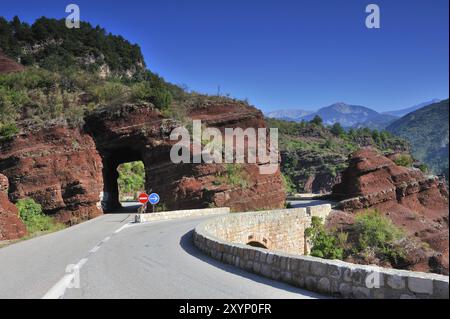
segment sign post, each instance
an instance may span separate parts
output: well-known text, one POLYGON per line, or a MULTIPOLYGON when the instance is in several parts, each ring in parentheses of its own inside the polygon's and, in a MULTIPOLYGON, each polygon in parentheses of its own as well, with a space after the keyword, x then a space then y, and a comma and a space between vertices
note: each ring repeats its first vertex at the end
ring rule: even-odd
POLYGON ((153 209, 153 214, 155 211, 155 205, 157 205, 158 204, 160 200, 160 196, 156 193, 153 193, 148 196, 148 201, 151 205, 152 203, 153 209))
POLYGON ((139 195, 138 199, 141 204, 142 204, 143 208, 144 209, 139 209, 138 212, 143 213, 141 212, 145 212, 145 207, 148 202, 148 195, 145 193, 143 193, 139 195))

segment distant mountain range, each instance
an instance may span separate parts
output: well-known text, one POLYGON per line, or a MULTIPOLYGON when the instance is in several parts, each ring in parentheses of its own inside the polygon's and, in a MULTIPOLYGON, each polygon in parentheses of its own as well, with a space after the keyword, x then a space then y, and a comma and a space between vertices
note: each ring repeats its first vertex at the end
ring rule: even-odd
POLYGON ((325 125, 332 125, 338 121, 344 128, 354 128, 367 127, 373 129, 384 129, 402 116, 428 105, 438 102, 440 100, 434 99, 433 100, 403 109, 382 113, 376 111, 365 106, 351 105, 341 102, 333 104, 329 106, 321 108, 315 112, 300 109, 280 110, 273 111, 266 114, 266 117, 298 122, 303 120, 308 121, 312 120, 317 115, 321 117, 325 125))
POLYGON ((312 113, 314 113, 314 111, 310 111, 298 109, 285 109, 281 110, 278 110, 270 112, 266 114, 266 117, 277 119, 293 121, 301 121, 302 118, 312 113))
POLYGON ((446 175, 447 179, 449 175, 449 99, 420 108, 408 114, 387 126, 388 131, 409 141, 412 147, 412 153, 414 157, 425 163, 432 169, 433 173, 438 174, 446 175))
POLYGON ((385 112, 382 114, 387 114, 398 117, 402 117, 410 113, 426 106, 429 105, 440 102, 442 100, 436 99, 432 99, 432 100, 415 105, 411 107, 399 110, 393 111, 385 112))

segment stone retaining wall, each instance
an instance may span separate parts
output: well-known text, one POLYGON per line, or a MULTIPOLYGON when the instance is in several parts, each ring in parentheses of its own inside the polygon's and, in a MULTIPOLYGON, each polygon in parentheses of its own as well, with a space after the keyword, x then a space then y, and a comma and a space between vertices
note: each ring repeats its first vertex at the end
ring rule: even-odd
POLYGON ((305 225, 309 225, 309 218, 305 208, 288 210, 277 210, 276 213, 261 212, 253 213, 237 213, 230 216, 224 216, 220 217, 213 222, 205 224, 205 230, 228 242, 256 245, 273 250, 278 250, 296 254, 303 254, 306 248, 305 235, 304 236, 305 225))
POLYGON ((226 214, 230 213, 230 208, 226 207, 220 208, 195 209, 185 210, 171 211, 156 213, 151 213, 135 214, 135 222, 140 223, 152 221, 165 220, 181 218, 202 216, 226 214))
POLYGON ((335 260, 327 260, 314 257, 290 254, 279 250, 300 252, 305 240, 301 239, 304 229, 308 226, 311 216, 316 215, 323 216, 329 208, 316 206, 304 209, 278 210, 280 211, 233 214, 209 220, 196 227, 193 238, 195 246, 208 255, 218 260, 271 279, 283 281, 292 285, 325 294, 345 298, 372 298, 377 299, 396 298, 449 298, 449 277, 440 275, 391 269, 372 266, 358 265, 335 260), (256 230, 262 231, 259 235, 262 240, 267 237, 270 250, 245 245, 249 240, 247 236, 256 230), (300 234, 289 234, 299 242, 295 243, 283 233, 292 231, 303 221, 304 225, 298 228, 300 234), (279 227, 280 236, 274 235, 276 227, 279 227), (264 230, 270 230, 264 236, 264 230), (286 240, 285 245, 280 242, 286 240))

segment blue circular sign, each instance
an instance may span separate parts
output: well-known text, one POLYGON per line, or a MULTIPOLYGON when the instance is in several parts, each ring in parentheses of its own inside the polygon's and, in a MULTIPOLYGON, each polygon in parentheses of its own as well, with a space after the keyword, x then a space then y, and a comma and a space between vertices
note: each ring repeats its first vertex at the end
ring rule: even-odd
POLYGON ((158 204, 160 200, 160 196, 156 193, 153 193, 149 195, 148 199, 149 203, 152 203, 150 204, 154 205, 158 204))

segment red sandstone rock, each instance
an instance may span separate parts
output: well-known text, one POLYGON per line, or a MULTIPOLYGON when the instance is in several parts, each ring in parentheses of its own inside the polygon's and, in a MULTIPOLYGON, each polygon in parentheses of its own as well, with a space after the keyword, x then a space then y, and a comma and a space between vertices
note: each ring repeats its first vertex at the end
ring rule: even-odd
POLYGON ((26 235, 27 231, 25 226, 18 216, 18 211, 15 205, 11 203, 8 199, 7 193, 8 185, 8 180, 4 175, 0 174, 0 241, 5 240, 9 240, 18 239, 26 235))
POLYGON ((8 73, 21 71, 25 68, 23 66, 12 60, 7 57, 0 51, 0 74, 3 73, 8 73))
MULTIPOLYGON (((242 173, 248 184, 244 187, 223 184, 217 187, 215 181, 224 168, 222 164, 173 164, 170 159, 170 148, 175 142, 169 139, 171 129, 179 125, 172 120, 166 119, 150 105, 125 105, 118 108, 100 110, 87 117, 84 129, 56 126, 22 134, 0 144, 0 171, 10 179, 10 196, 13 201, 29 196, 42 205, 45 213, 53 215, 61 222, 72 224, 95 217, 103 212, 98 207, 101 195, 103 208, 108 211, 118 208, 117 167, 120 163, 142 160, 146 168, 146 192, 159 192, 162 204, 168 209, 178 209, 199 208, 211 206, 228 206, 235 210, 246 210, 262 208, 279 208, 284 205, 285 195, 280 172, 270 175, 260 175, 258 164, 246 164, 242 166, 242 173)), ((206 125, 216 127, 222 130, 226 127, 258 128, 266 126, 262 114, 259 110, 241 103, 225 102, 224 103, 190 108, 188 115, 195 119, 201 119, 206 125)))
POLYGON ((9 188, 9 183, 7 177, 1 174, 0 175, 0 192, 4 192, 7 193, 9 188))
POLYGON ((101 211, 96 207, 102 191, 102 164, 101 159, 97 152, 92 138, 78 129, 71 129, 63 127, 52 127, 36 132, 30 132, 18 136, 11 140, 0 143, 0 171, 8 177, 10 182, 10 198, 14 201, 27 197, 32 198, 41 205, 46 213, 54 214, 59 221, 69 224, 73 224, 100 215, 101 211))
MULTIPOLYGON (((235 210, 248 210, 262 208, 279 208, 284 205, 285 195, 280 172, 270 175, 261 175, 257 164, 242 164, 243 176, 248 182, 246 187, 238 187, 230 185, 215 185, 216 178, 224 169, 224 165, 218 164, 176 164, 172 163, 169 156, 170 148, 175 142, 169 140, 170 132, 177 124, 170 120, 163 118, 158 111, 149 106, 125 106, 113 114, 108 110, 93 115, 87 118, 87 126, 95 140, 99 151, 104 158, 104 163, 107 171, 114 171, 119 164, 125 161, 136 160, 142 160, 146 167, 146 190, 150 192, 154 191, 160 194, 162 203, 169 209, 183 209, 207 207, 212 205, 219 206, 228 206, 235 210)), ((192 119, 200 120, 209 127, 215 127, 223 132, 225 128, 262 128, 266 126, 261 112, 244 104, 232 102, 225 102, 221 104, 211 104, 206 107, 198 106, 188 110, 188 116, 192 119)), ((117 206, 117 188, 114 180, 116 176, 112 176, 110 181, 106 181, 106 192, 113 200, 112 207, 117 206)))
POLYGON ((434 253, 427 262, 418 259, 415 270, 431 270, 448 274, 448 254, 449 238, 448 217, 449 213, 448 202, 448 192, 445 185, 435 176, 426 176, 418 169, 397 166, 394 162, 371 149, 362 149, 351 155, 348 168, 343 173, 342 182, 334 187, 333 195, 341 200, 340 205, 341 209, 348 212, 356 212, 370 208, 377 209, 385 214, 398 226, 403 229, 409 234, 429 244, 434 253))

